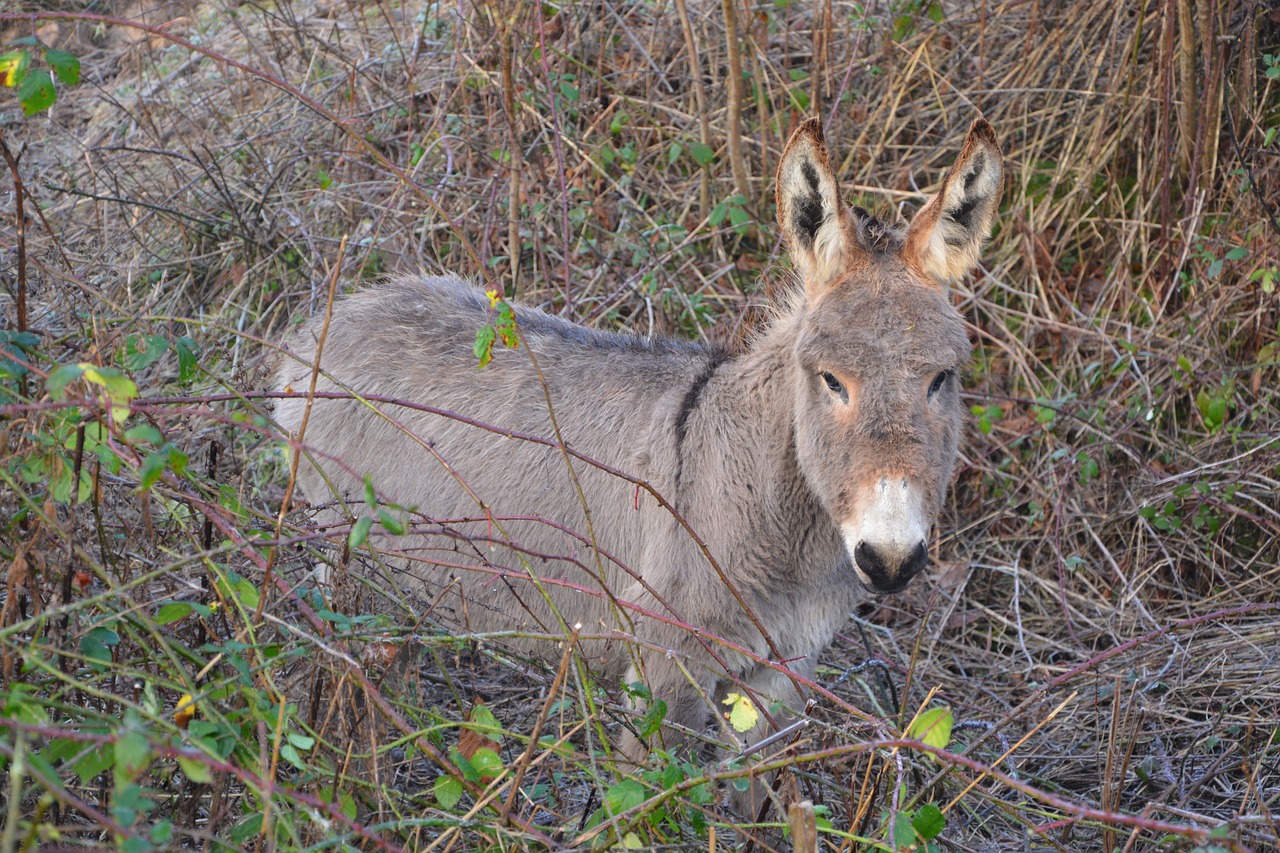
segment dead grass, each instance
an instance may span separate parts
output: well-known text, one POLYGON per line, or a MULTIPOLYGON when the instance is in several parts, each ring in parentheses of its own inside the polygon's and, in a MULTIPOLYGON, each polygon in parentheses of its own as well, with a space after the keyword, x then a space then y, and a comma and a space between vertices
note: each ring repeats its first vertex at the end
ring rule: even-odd
MULTIPOLYGON (((424 631, 421 683, 358 727, 389 655, 383 626, 272 597, 257 619, 228 572, 253 577, 321 536, 299 520, 284 531, 288 551, 243 544, 270 540, 287 473, 254 404, 234 397, 261 387, 271 348, 291 322, 322 305, 334 265, 352 286, 399 268, 462 271, 594 325, 738 340, 758 321, 778 258, 769 179, 790 129, 813 110, 824 114, 846 184, 864 188, 858 202, 887 213, 915 208, 979 110, 994 124, 1008 155, 1006 198, 982 274, 955 292, 979 348, 966 385, 976 415, 929 579, 860 613, 828 653, 814 725, 786 756, 783 800, 804 796, 830 808, 822 850, 884 849, 890 811, 949 803, 943 850, 1280 849, 1275 810, 1280 793, 1280 405, 1280 305, 1265 276, 1280 277, 1280 84, 1263 57, 1280 55, 1280 8, 1246 0, 779 3, 737 7, 743 72, 742 137, 727 145, 729 55, 720 3, 410 6, 302 1, 272 4, 111 4, 107 21, 72 5, 30 4, 0 18, 5 38, 34 34, 81 57, 85 78, 46 116, 19 118, 9 90, 0 90, 0 125, 34 209, 26 227, 30 327, 41 336, 28 386, 7 385, 1 437, 8 457, 0 553, 9 566, 1 631, 9 736, 0 749, 44 756, 8 794, 76 845, 111 835, 156 846, 340 843, 375 848, 475 849, 583 844, 613 777, 588 748, 604 744, 617 702, 574 669, 558 674, 424 631), (130 372, 145 397, 181 398, 134 408, 190 458, 191 478, 170 474, 139 496, 137 467, 153 448, 118 447, 119 470, 76 450, 76 424, 40 390, 58 363, 116 364, 135 335, 191 336, 200 346, 199 375, 181 382, 175 352, 130 372), (503 759, 514 765, 535 719, 572 751, 532 750, 528 780, 538 804, 500 810, 441 809, 431 789, 475 696, 484 696, 505 730, 503 759), (147 731, 155 774, 184 742, 169 721, 178 695, 199 694, 211 748, 171 779, 135 774, 118 758, 132 731, 147 731), (956 714, 955 760, 940 765, 895 739, 930 690, 956 714), (276 701, 314 689, 335 700, 303 702, 298 718, 318 744, 295 765, 281 758, 276 701), (141 778, 174 838, 152 838, 113 810, 141 778), (79 731, 110 747, 99 771, 79 753, 49 751, 79 731), (214 600, 224 609, 157 623, 157 602, 214 600), (330 824, 262 809, 272 778, 290 798, 330 824), (94 486, 82 502, 50 496, 50 482, 82 473, 94 486)), ((693 796, 696 771, 664 824, 650 803, 614 828, 656 849, 700 847, 751 833, 742 821, 693 796)), ((3 212, 5 293, 17 291, 11 193, 3 212)), ((23 847, 10 813, 4 851, 23 847)))

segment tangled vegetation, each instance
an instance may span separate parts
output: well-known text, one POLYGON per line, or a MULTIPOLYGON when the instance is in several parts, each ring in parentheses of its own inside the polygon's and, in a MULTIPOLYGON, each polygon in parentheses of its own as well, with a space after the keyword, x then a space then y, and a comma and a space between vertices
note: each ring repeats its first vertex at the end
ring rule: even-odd
POLYGON ((0 706, 0 852, 43 849, 651 849, 1236 851, 1280 849, 1280 202, 1280 7, 1256 0, 928 0, 439 4, 431 2, 23 0, 0 10, 0 281, 0 706), (279 339, 329 297, 399 269, 454 270, 594 326, 740 343, 762 320, 780 270, 770 177, 789 133, 807 115, 823 115, 850 200, 892 219, 919 206, 977 113, 994 124, 1007 154, 1005 199, 980 274, 953 290, 976 346, 965 384, 973 418, 929 573, 899 597, 867 602, 826 654, 806 727, 772 744, 763 765, 782 772, 762 815, 734 815, 722 793, 760 768, 714 755, 662 757, 641 770, 613 761, 609 745, 628 714, 623 685, 597 683, 567 637, 558 667, 521 659, 493 640, 450 633, 424 612, 398 621, 360 606, 374 590, 333 598, 314 567, 370 558, 365 533, 412 524, 411 512, 375 502, 343 529, 324 529, 291 502, 291 475, 263 388, 279 339))

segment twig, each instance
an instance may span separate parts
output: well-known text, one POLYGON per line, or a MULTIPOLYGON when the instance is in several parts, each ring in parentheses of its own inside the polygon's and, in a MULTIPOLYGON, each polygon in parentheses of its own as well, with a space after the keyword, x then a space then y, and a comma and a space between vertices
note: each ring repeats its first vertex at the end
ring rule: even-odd
POLYGON ((15 295, 16 313, 16 328, 19 333, 25 332, 28 327, 27 305, 25 212, 24 207, 24 188, 19 167, 19 161, 22 155, 21 151, 15 156, 11 151, 6 142, 3 128, 0 128, 0 152, 9 168, 14 184, 15 214, 15 226, 17 234, 17 291, 15 295))

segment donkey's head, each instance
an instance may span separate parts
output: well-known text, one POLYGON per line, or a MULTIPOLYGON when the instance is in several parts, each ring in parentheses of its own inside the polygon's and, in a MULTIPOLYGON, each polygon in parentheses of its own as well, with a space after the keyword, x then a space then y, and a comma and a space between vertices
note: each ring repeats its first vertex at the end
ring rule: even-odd
POLYGON ((796 328, 795 353, 798 369, 795 427, 797 455, 805 478, 840 529, 859 579, 873 591, 889 593, 903 588, 928 562, 927 538, 946 491, 957 454, 963 414, 956 374, 971 352, 963 321, 948 297, 947 285, 973 268, 995 212, 1002 184, 1001 156, 991 126, 981 119, 974 122, 958 159, 944 179, 940 191, 916 215, 905 231, 886 226, 858 208, 850 209, 841 201, 818 120, 810 119, 796 131, 785 151, 777 173, 778 219, 804 287, 796 328))

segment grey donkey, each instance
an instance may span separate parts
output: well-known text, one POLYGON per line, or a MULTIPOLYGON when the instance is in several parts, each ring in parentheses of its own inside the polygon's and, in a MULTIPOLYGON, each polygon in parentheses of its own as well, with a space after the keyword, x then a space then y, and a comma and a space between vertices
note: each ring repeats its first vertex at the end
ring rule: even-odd
MULTIPOLYGON (((366 476, 381 499, 417 508, 410 534, 370 540, 397 553, 376 572, 388 606, 424 611, 462 631, 494 635, 524 651, 558 659, 567 636, 612 684, 642 681, 667 705, 666 726, 655 735, 670 749, 704 728, 711 710, 728 690, 797 709, 821 652, 866 594, 898 592, 928 564, 928 539, 955 464, 964 417, 956 373, 971 355, 964 323, 949 298, 948 284, 972 270, 992 223, 1002 184, 1002 158, 991 127, 979 118, 939 190, 905 228, 891 227, 842 202, 818 120, 803 122, 785 149, 777 171, 777 216, 797 275, 771 320, 743 354, 731 355, 700 344, 587 329, 529 307, 514 306, 520 346, 495 349, 491 364, 478 370, 472 343, 496 315, 485 292, 455 277, 404 276, 338 301, 329 323, 312 318, 294 339, 276 377, 279 423, 307 455, 297 474, 306 497, 336 521, 363 513, 366 476)), ((650 744, 627 730, 620 746, 640 761, 650 744)), ((768 715, 763 713, 747 744, 768 735, 768 715)))

